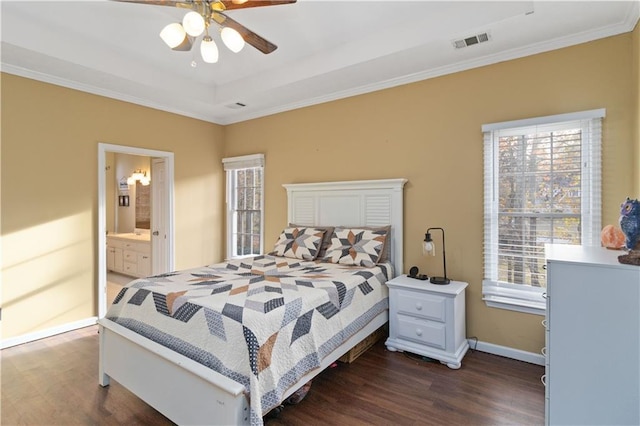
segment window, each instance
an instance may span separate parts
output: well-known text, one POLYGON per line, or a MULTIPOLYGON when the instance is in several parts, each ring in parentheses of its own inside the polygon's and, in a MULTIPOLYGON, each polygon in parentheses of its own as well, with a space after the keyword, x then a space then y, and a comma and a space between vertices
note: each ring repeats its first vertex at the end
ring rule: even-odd
POLYGON ((544 315, 546 304, 543 296, 546 286, 545 258, 544 247, 546 243, 558 243, 588 245, 599 245, 601 202, 600 192, 601 172, 601 120, 605 113, 604 109, 485 125, 481 128, 484 133, 484 264, 483 297, 488 306, 544 315))
POLYGON ((227 257, 231 258, 255 255, 261 254, 263 249, 263 203, 264 185, 263 181, 264 163, 264 155, 260 154, 250 155, 223 159, 224 168, 226 172, 227 182, 226 194, 227 212, 227 257))

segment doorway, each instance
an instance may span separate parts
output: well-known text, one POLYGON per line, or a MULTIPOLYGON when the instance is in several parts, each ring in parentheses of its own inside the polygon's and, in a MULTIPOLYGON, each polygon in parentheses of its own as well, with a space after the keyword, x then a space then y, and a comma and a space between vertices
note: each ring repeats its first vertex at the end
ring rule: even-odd
POLYGON ((169 271, 174 269, 174 227, 173 198, 174 176, 174 155, 170 152, 161 151, 109 144, 99 143, 98 148, 98 279, 97 287, 98 299, 98 317, 102 318, 107 312, 107 247, 106 243, 107 227, 107 208, 108 202, 106 174, 107 155, 112 153, 134 155, 151 158, 152 174, 157 171, 157 182, 152 187, 152 201, 154 197, 157 202, 152 203, 151 230, 151 244, 153 256, 157 256, 152 264, 152 273, 157 274, 169 271))

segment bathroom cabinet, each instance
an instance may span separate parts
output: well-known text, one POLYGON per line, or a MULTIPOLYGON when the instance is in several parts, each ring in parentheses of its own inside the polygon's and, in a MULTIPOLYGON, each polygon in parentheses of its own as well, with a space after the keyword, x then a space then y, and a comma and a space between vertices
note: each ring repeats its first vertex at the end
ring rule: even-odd
POLYGON ((111 271, 135 277, 143 277, 151 275, 151 246, 150 241, 142 238, 132 239, 116 235, 107 237, 107 269, 111 271))

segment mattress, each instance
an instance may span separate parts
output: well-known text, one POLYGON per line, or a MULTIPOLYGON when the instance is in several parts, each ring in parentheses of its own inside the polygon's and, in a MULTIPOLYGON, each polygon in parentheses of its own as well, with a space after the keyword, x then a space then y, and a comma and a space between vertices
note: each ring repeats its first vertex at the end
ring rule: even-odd
POLYGON ((135 280, 122 289, 107 312, 106 318, 201 364, 243 385, 250 400, 252 424, 262 424, 262 416, 281 403, 284 393, 305 374, 319 367, 323 359, 380 313, 388 309, 388 290, 384 284, 392 275, 391 264, 381 264, 371 268, 269 256, 259 256, 164 274, 135 280))

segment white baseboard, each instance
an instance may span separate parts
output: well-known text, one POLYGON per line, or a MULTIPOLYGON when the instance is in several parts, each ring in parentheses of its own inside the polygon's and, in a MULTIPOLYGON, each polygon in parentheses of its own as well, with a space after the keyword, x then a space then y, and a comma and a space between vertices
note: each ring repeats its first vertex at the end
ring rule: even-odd
POLYGON ((49 337, 66 332, 93 325, 97 323, 97 317, 90 317, 85 319, 40 331, 26 334, 6 339, 0 340, 0 349, 2 349, 21 344, 27 343, 44 338, 49 337))
POLYGON ((489 353, 530 363, 545 366, 545 357, 541 354, 532 353, 512 348, 474 340, 476 339, 468 339, 469 344, 471 349, 489 353))

